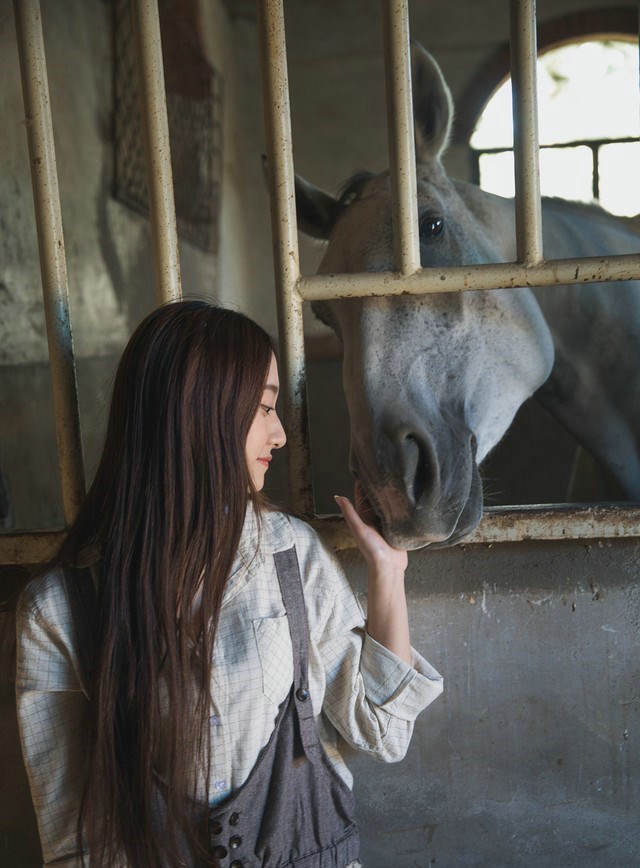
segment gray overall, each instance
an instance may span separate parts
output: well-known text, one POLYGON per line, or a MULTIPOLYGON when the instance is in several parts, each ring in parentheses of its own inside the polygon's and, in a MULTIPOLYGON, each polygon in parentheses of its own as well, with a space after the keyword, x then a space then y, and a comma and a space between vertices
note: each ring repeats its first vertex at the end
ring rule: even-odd
POLYGON ((359 858, 359 836, 354 817, 353 796, 349 788, 332 766, 320 741, 308 688, 308 623, 296 551, 295 547, 274 555, 283 602, 286 610, 293 648, 294 682, 287 700, 280 707, 273 732, 246 782, 222 804, 208 811, 208 847, 217 868, 345 868, 359 858))

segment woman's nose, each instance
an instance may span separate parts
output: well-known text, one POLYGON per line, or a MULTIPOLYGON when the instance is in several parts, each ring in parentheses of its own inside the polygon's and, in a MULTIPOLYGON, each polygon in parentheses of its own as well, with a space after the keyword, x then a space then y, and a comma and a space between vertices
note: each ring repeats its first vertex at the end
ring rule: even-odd
POLYGON ((285 444, 287 439, 285 430, 279 417, 275 414, 275 424, 271 433, 271 441, 273 444, 274 448, 282 448, 285 444))

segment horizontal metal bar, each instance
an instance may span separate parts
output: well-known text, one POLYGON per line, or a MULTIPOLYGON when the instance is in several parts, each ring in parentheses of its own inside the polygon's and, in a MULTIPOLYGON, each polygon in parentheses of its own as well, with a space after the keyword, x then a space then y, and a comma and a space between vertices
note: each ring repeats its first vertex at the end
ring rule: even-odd
MULTIPOLYGON (((471 536, 458 545, 546 540, 601 539, 640 537, 640 508, 630 504, 595 505, 591 504, 486 507, 481 523, 471 536)), ((46 561, 64 538, 65 530, 0 534, 0 565, 29 565, 46 561)), ((356 547, 343 519, 336 515, 316 517, 311 523, 323 536, 330 546, 337 551, 356 547)))
MULTIPOLYGON (((566 142, 560 142, 545 144, 540 144, 540 150, 567 149, 581 147, 587 147, 593 150, 611 144, 639 144, 639 137, 619 137, 621 138, 601 139, 579 139, 566 142)), ((470 148, 472 154, 480 156, 487 154, 492 155, 512 152, 513 148, 504 146, 502 147, 470 148)))
POLYGON ((32 565, 46 562, 54 553, 63 540, 66 534, 65 530, 28 531, 13 533, 0 533, 0 566, 9 565, 32 565))
MULTIPOLYGON (((603 539, 640 537, 640 508, 632 505, 539 505, 528 507, 487 507, 480 524, 473 534, 457 545, 499 543, 544 540, 603 539)), ((344 521, 338 516, 317 517, 312 523, 331 547, 336 550, 355 548, 355 543, 344 521)))
POLYGON ((348 274, 325 274, 301 277, 296 289, 303 301, 332 300, 338 298, 351 298, 371 296, 415 295, 445 292, 473 291, 506 288, 549 286, 557 284, 580 284, 596 282, 636 280, 640 279, 640 253, 609 256, 550 260, 530 266, 514 263, 502 263, 423 269, 411 275, 404 275, 398 272, 372 272, 348 274))

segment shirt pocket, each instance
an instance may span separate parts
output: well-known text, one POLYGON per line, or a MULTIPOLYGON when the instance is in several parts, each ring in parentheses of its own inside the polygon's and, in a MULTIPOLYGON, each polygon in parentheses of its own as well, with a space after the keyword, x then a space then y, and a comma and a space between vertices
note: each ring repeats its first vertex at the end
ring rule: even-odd
POLYGON ((286 697, 293 683, 293 657, 292 646, 287 616, 283 616, 253 620, 253 629, 260 662, 262 678, 262 690, 264 695, 275 704, 280 704, 286 697))

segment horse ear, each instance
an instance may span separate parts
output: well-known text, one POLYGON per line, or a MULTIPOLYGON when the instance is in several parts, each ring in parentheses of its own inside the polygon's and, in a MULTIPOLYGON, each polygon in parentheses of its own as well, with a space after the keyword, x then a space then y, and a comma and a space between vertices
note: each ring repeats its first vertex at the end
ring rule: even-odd
MULTIPOLYGON (((296 210, 299 229, 304 233, 313 237, 323 239, 328 239, 338 214, 339 207, 337 199, 306 181, 296 173, 295 178, 296 210)), ((265 180, 268 180, 268 169, 266 157, 262 156, 262 163, 265 180)))
POLYGON ((412 40, 411 49, 413 102, 416 149, 416 160, 418 164, 423 163, 440 158, 446 149, 451 132, 454 108, 452 97, 441 70, 433 57, 418 43, 412 40))

